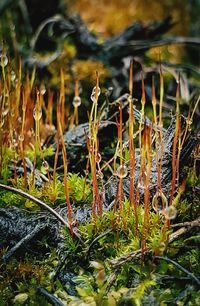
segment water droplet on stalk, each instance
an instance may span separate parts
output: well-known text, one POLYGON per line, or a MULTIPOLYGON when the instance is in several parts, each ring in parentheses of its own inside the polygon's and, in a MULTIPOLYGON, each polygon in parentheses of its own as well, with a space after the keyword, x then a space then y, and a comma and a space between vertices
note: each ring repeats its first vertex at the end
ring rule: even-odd
POLYGON ((187 119, 186 122, 187 125, 190 126, 191 126, 193 122, 192 119, 187 119))
POLYGON ((90 99, 93 101, 91 102, 96 102, 96 94, 94 94, 92 93, 90 97, 90 99))
POLYGON ((5 107, 2 113, 2 114, 4 117, 8 114, 9 110, 9 107, 6 107, 6 109, 5 107))
POLYGON ((12 69, 10 77, 12 82, 14 82, 16 78, 16 75, 14 71, 12 69))
POLYGON ((24 140, 24 135, 22 134, 20 134, 18 138, 19 138, 19 141, 23 142, 24 140))
POLYGON ((4 54, 0 54, 0 64, 2 67, 6 67, 8 63, 8 59, 6 55, 4 54))
MULTIPOLYGON (((92 91, 92 94, 96 95, 96 86, 95 86, 92 91)), ((97 96, 99 96, 101 92, 100 86, 99 88, 98 86, 97 96)))
POLYGON ((137 189, 142 190, 144 190, 144 182, 141 180, 140 180, 137 185, 137 189))
POLYGON ((48 162, 44 160, 42 163, 42 168, 43 166, 44 170, 48 171, 49 170, 49 166, 48 162))
POLYGON ((120 165, 118 169, 117 170, 116 175, 120 178, 125 178, 127 176, 128 172, 127 167, 124 165, 120 165))
POLYGON ((166 197, 162 191, 157 191, 153 198, 152 202, 152 206, 155 212, 160 212, 168 206, 168 201, 166 197))
POLYGON ((33 116, 36 121, 39 121, 41 119, 42 115, 42 110, 36 107, 36 108, 33 109, 33 116))
POLYGON ((173 205, 169 205, 171 206, 164 208, 166 209, 163 209, 161 213, 162 213, 167 220, 171 220, 176 218, 177 214, 177 210, 173 205))
POLYGON ((104 175, 102 172, 103 171, 98 171, 98 177, 101 179, 103 179, 104 175))
POLYGON ((137 132, 133 134, 133 138, 134 140, 137 136, 137 132))
POLYGON ((81 98, 79 96, 75 96, 73 99, 73 102, 72 103, 74 107, 79 107, 81 104, 81 98))
POLYGON ((102 162, 101 161, 101 154, 99 152, 96 159, 97 164, 98 163, 102 162))
POLYGON ((43 95, 46 93, 46 87, 43 85, 41 85, 40 88, 40 94, 43 95))
POLYGON ((14 148, 17 147, 18 147, 18 143, 14 138, 13 143, 14 148))
POLYGON ((17 123, 22 123, 22 117, 18 117, 17 121, 19 122, 17 123))

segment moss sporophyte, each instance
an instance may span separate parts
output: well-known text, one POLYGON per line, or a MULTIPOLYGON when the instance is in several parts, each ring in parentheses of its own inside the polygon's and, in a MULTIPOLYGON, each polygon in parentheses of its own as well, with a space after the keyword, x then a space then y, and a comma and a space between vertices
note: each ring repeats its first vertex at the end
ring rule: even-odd
MULTIPOLYGON (((183 248, 184 240, 182 234, 187 235, 192 228, 199 226, 197 198, 184 197, 192 185, 193 190, 199 183, 196 162, 192 155, 198 156, 198 138, 191 133, 193 118, 200 99, 198 97, 193 111, 185 119, 180 113, 180 79, 177 85, 175 116, 166 131, 163 111, 164 97, 164 74, 160 67, 160 90, 159 104, 156 97, 155 78, 152 79, 151 90, 152 97, 150 105, 152 121, 146 116, 146 111, 149 107, 145 91, 145 80, 141 78, 141 101, 137 102, 134 98, 134 69, 131 61, 129 75, 129 94, 111 102, 106 100, 108 111, 107 117, 103 119, 102 95, 105 90, 101 84, 99 73, 95 72, 95 83, 91 93, 87 95, 90 108, 88 115, 88 123, 79 124, 79 115, 84 102, 80 88, 80 80, 76 77, 73 97, 70 101, 71 113, 67 111, 65 89, 65 74, 62 68, 60 72, 60 91, 56 94, 46 88, 44 81, 39 86, 35 86, 37 75, 36 70, 24 77, 21 62, 13 75, 13 69, 3 56, 1 59, 2 75, 0 82, 1 93, 0 104, 0 180, 1 204, 5 215, 11 213, 9 206, 16 205, 35 214, 46 208, 51 216, 48 222, 38 226, 37 222, 43 215, 28 225, 36 236, 19 236, 22 241, 9 250, 3 250, 2 258, 9 258, 31 237, 37 241, 37 237, 45 232, 49 224, 53 224, 49 233, 58 227, 58 232, 64 227, 61 242, 67 244, 68 250, 62 249, 61 254, 66 252, 69 261, 77 275, 73 279, 77 297, 74 304, 72 294, 66 294, 65 298, 70 305, 80 305, 80 301, 84 301, 87 305, 116 305, 123 302, 126 296, 137 305, 142 305, 141 301, 146 292, 154 292, 155 297, 162 280, 163 270, 170 279, 175 271, 181 280, 190 280, 192 286, 197 285, 199 280, 194 274, 197 264, 197 253, 191 253, 188 247, 185 257, 177 264, 167 258, 175 254, 178 248, 183 248), (187 180, 182 176, 186 156, 191 165, 187 180), (181 230, 175 230, 174 222, 180 222, 181 230), (189 220, 189 210, 196 220, 189 220), (70 131, 73 138, 68 142, 67 137, 70 131), (191 259, 191 265, 187 266, 186 257, 191 259), (130 277, 136 273, 137 277, 130 281, 130 277), (75 164, 79 170, 75 172, 75 164), (166 261, 170 264, 166 265, 162 261, 166 261), (188 213, 183 217, 183 211, 188 213)), ((22 265, 19 269, 20 276, 14 273, 12 278, 20 280, 14 302, 31 299, 36 293, 21 285, 21 279, 25 278, 28 285, 42 282, 47 289, 58 296, 63 296, 59 290, 63 291, 62 284, 47 280, 53 269, 50 262, 46 265, 39 282, 37 269, 27 264, 22 273, 22 265)), ((45 240, 39 242, 48 249, 48 244, 45 240)), ((9 272, 14 264, 11 258, 9 272)), ((168 294, 163 287, 162 294, 168 294)), ((181 288, 175 288, 180 294, 181 288)), ((9 232, 10 237, 15 234, 9 232)), ((5 283, 3 289, 5 295, 5 283)))

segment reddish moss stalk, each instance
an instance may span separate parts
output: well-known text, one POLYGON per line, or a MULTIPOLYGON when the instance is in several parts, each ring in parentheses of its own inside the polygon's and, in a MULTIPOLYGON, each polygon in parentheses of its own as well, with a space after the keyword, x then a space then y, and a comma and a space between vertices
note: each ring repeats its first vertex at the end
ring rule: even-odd
POLYGON ((60 113, 61 119, 60 117, 62 128, 63 130, 65 127, 65 86, 64 73, 62 67, 60 73, 61 82, 60 93, 59 102, 61 110, 61 115, 60 113))
MULTIPOLYGON (((74 106, 74 113, 73 118, 74 116, 75 125, 78 125, 79 120, 78 117, 78 106, 74 106)), ((75 97, 79 97, 79 83, 77 79, 75 82, 75 88, 74 93, 75 97)))
POLYGON ((147 127, 145 127, 144 132, 144 140, 143 140, 145 148, 145 164, 144 183, 144 199, 145 217, 145 222, 148 226, 149 221, 150 205, 149 207, 150 198, 150 194, 149 190, 150 180, 151 171, 152 161, 152 156, 151 137, 151 129, 147 127))
POLYGON ((142 147, 142 123, 144 116, 144 112, 146 100, 145 91, 145 86, 143 76, 142 77, 142 94, 141 103, 142 107, 141 112, 141 116, 139 124, 139 139, 140 151, 142 147))
POLYGON ((21 61, 20 59, 19 67, 18 76, 18 80, 16 86, 16 95, 15 108, 15 112, 17 119, 19 116, 19 109, 20 103, 21 87, 22 72, 22 68, 21 61))
POLYGON ((162 67, 160 67, 160 92, 159 111, 159 123, 158 121, 159 127, 159 139, 160 137, 159 141, 157 137, 156 142, 157 144, 160 140, 160 152, 158 152, 157 147, 156 150, 156 154, 160 153, 159 154, 159 157, 158 155, 156 156, 157 162, 158 181, 158 190, 162 191, 161 178, 162 166, 163 152, 164 148, 163 139, 163 120, 162 115, 163 107, 164 89, 164 79, 162 69, 162 67))
POLYGON ((144 117, 145 105, 146 101, 145 92, 145 87, 143 77, 142 79, 142 94, 141 103, 142 107, 141 112, 141 116, 139 124, 139 139, 140 153, 141 151, 140 158, 140 174, 138 180, 137 188, 136 193, 136 203, 139 204, 140 196, 140 187, 139 189, 142 179, 143 166, 143 161, 145 157, 144 154, 143 146, 142 141, 142 122, 144 117))
POLYGON ((93 191, 93 217, 96 224, 97 209, 99 212, 99 213, 101 217, 103 212, 102 210, 102 206, 101 199, 98 187, 98 183, 96 167, 96 157, 94 149, 94 147, 92 147, 92 157, 93 169, 92 173, 93 191))
POLYGON ((136 233, 138 230, 138 219, 137 208, 137 204, 135 200, 134 190, 134 186, 135 166, 135 157, 134 138, 134 118, 133 103, 132 99, 133 91, 133 62, 131 62, 130 66, 129 85, 130 98, 129 99, 129 154, 130 174, 130 198, 129 217, 130 215, 131 209, 133 206, 134 211, 136 227, 136 233))
POLYGON ((59 140, 57 136, 56 143, 56 151, 54 160, 53 175, 53 187, 55 191, 56 177, 56 170, 58 158, 59 152, 59 140))
POLYGON ((183 145, 187 136, 187 135, 191 128, 191 125, 193 121, 193 117, 194 115, 198 105, 200 101, 200 96, 199 96, 196 102, 191 115, 190 117, 190 111, 189 111, 186 123, 186 127, 185 130, 182 140, 181 145, 181 149, 183 145))
POLYGON ((97 116, 98 96, 99 80, 99 76, 97 71, 96 74, 96 90, 95 99, 93 102, 89 120, 89 128, 88 147, 89 157, 91 170, 92 178, 93 192, 92 213, 94 224, 96 224, 97 212, 102 216, 103 211, 102 206, 102 202, 98 187, 97 171, 98 149, 98 132, 99 124, 97 116))
POLYGON ((25 130, 24 132, 25 122, 26 112, 27 98, 24 92, 23 93, 23 98, 22 113, 22 127, 19 141, 21 154, 23 164, 24 172, 24 185, 26 189, 28 183, 27 176, 27 172, 25 159, 24 148, 24 144, 25 130))
POLYGON ((173 204, 172 203, 173 198, 176 184, 177 173, 179 166, 178 164, 179 162, 177 155, 177 151, 178 143, 180 135, 180 112, 179 108, 180 98, 180 82, 178 82, 176 97, 176 123, 175 134, 173 142, 172 155, 172 176, 171 187, 171 191, 169 205, 173 204))
POLYGON ((144 187, 144 221, 142 231, 142 254, 145 252, 146 248, 146 231, 147 233, 149 227, 150 211, 150 194, 149 190, 150 180, 151 171, 152 159, 151 134, 151 130, 147 127, 145 126, 144 130, 143 139, 143 145, 142 152, 143 150, 142 169, 142 175, 144 187))
MULTIPOLYGON (((83 195, 85 195, 86 185, 88 175, 89 171, 90 158, 89 154, 88 154, 86 166, 85 173, 84 183, 83 190, 83 195)), ((89 153, 90 147, 90 143, 88 135, 87 136, 85 129, 84 131, 86 139, 86 142, 88 151, 89 153)))
MULTIPOLYGON (((123 125, 122 118, 122 102, 120 101, 119 109, 120 115, 120 120, 118 126, 118 136, 120 147, 120 167, 124 167, 123 150, 122 130, 122 123, 123 125)), ((120 176, 119 181, 119 190, 118 188, 119 196, 119 208, 122 213, 122 203, 124 199, 123 192, 123 180, 122 176, 120 176)))
POLYGON ((46 124, 49 124, 51 127, 53 124, 53 116, 52 118, 53 112, 53 94, 50 90, 48 93, 48 103, 46 113, 46 124))
POLYGON ((72 207, 70 201, 68 187, 68 176, 67 157, 67 153, 64 141, 61 118, 62 120, 61 111, 61 107, 60 103, 58 103, 57 110, 57 120, 58 130, 61 142, 63 159, 64 173, 64 189, 66 201, 68 209, 68 216, 70 231, 70 232, 73 237, 73 219, 72 214, 73 216, 72 207))

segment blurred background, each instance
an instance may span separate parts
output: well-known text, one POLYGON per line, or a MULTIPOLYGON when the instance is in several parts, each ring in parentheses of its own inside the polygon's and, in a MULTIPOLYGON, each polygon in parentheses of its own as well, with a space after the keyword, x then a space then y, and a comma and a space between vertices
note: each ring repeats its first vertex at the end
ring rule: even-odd
MULTIPOLYGON (((78 79, 83 98, 83 106, 86 110, 89 104, 88 99, 88 91, 94 83, 95 71, 99 70, 101 86, 105 92, 111 85, 114 89, 114 98, 128 91, 128 70, 131 59, 135 60, 134 79, 136 83, 135 92, 141 92, 141 68, 146 82, 147 99, 151 97, 151 83, 152 75, 158 75, 160 61, 165 69, 167 86, 166 91, 166 105, 175 94, 178 75, 180 72, 182 80, 182 99, 189 103, 199 87, 200 77, 200 55, 199 51, 200 41, 199 35, 200 31, 200 22, 199 18, 200 0, 165 0, 161 1, 139 0, 43 0, 0 0, 0 46, 2 54, 5 53, 10 62, 16 71, 20 58, 22 59, 23 71, 30 70, 36 67, 38 80, 44 79, 44 83, 55 90, 59 87, 60 79, 60 68, 63 67, 66 84, 66 93, 70 102, 74 93, 74 83, 78 79)), ((135 97, 140 98, 139 93, 135 97)))
MULTIPOLYGON (((165 0, 161 1, 141 0, 82 0, 74 1, 68 1, 68 6, 72 12, 76 11, 80 13, 83 19, 88 25, 89 29, 98 33, 104 37, 109 37, 123 30, 133 22, 139 20, 146 23, 155 20, 161 20, 171 15, 175 25, 170 29, 168 33, 174 35, 198 37, 200 32, 200 22, 199 18, 200 10, 200 0, 194 0, 190 1, 184 0, 165 0)), ((179 61, 185 57, 187 53, 184 47, 175 45, 177 46, 171 46, 165 47, 160 51, 171 61, 175 62, 179 61)), ((199 51, 196 60, 199 65, 200 63, 199 51)), ((192 55, 191 60, 195 58, 192 55)))
MULTIPOLYGON (((195 32, 194 26, 198 26, 199 21, 198 18, 198 9, 199 1, 175 0, 152 1, 148 0, 112 0, 108 1, 104 0, 83 0, 75 1, 67 1, 70 11, 78 11, 91 30, 100 33, 105 37, 111 36, 121 31, 133 22, 139 20, 146 22, 163 19, 169 15, 171 15, 176 22, 176 24, 170 32, 177 35, 188 35, 191 31, 195 32), (196 14, 196 20, 194 19, 196 14)), ((196 35, 198 32, 198 27, 196 30, 196 35)))

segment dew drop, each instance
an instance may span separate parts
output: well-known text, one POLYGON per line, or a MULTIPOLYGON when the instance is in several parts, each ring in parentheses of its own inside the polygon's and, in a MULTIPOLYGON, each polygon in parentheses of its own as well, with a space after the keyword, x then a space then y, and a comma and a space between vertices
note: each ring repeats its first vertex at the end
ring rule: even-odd
POLYGON ((161 212, 167 220, 171 220, 176 218, 177 214, 177 209, 172 205, 169 206, 162 210, 162 212, 161 212))
POLYGON ((10 114, 12 118, 13 117, 15 116, 15 110, 12 110, 10 114))
POLYGON ((14 148, 17 147, 18 147, 18 143, 14 138, 13 143, 14 148))
POLYGON ((90 99, 93 101, 91 102, 96 102, 96 94, 94 94, 92 93, 90 97, 90 99))
POLYGON ((89 147, 89 152, 93 152, 93 146, 92 143, 89 147))
POLYGON ((40 88, 40 94, 43 95, 46 93, 46 87, 43 85, 41 85, 40 88))
POLYGON ((2 114, 4 117, 8 114, 9 110, 9 107, 6 107, 6 109, 5 107, 2 113, 2 114))
POLYGON ((130 104, 132 102, 132 98, 130 94, 127 99, 127 100, 130 104))
POLYGON ((117 170, 116 175, 120 178, 125 178, 127 176, 128 172, 127 167, 124 165, 120 165, 118 169, 117 170))
POLYGON ((17 123, 22 123, 22 117, 18 117, 17 121, 19 122, 17 123))
POLYGON ((44 160, 42 163, 42 168, 43 166, 44 170, 48 171, 49 170, 49 166, 48 162, 44 160))
POLYGON ((19 138, 19 141, 23 142, 24 140, 24 135, 22 134, 20 134, 18 138, 19 138))
POLYGON ((96 162, 99 163, 101 162, 101 154, 99 152, 97 155, 96 162))
POLYGON ((103 175, 102 171, 98 171, 98 177, 101 179, 105 178, 104 177, 104 173, 103 175))
POLYGON ((166 197, 162 191, 157 191, 154 196, 152 202, 152 206, 155 212, 160 212, 168 206, 168 201, 166 197))
POLYGON ((137 185, 137 188, 141 190, 144 190, 144 184, 142 180, 140 180, 137 185))
MULTIPOLYGON (((96 86, 95 86, 92 91, 92 94, 96 95, 96 86)), ((98 89, 97 96, 99 96, 101 92, 101 90, 99 86, 98 89)))
POLYGON ((16 75, 14 71, 12 69, 10 77, 12 82, 14 82, 16 78, 16 75))
POLYGON ((6 55, 4 54, 0 54, 0 64, 2 67, 6 67, 8 63, 8 59, 6 55))
POLYGON ((133 139, 135 139, 137 137, 138 133, 137 132, 133 134, 133 139))
POLYGON ((36 121, 39 121, 41 119, 42 115, 42 110, 36 107, 36 108, 33 109, 33 116, 36 121))
POLYGON ((73 99, 73 102, 72 103, 74 107, 79 107, 81 104, 81 98, 79 96, 75 96, 73 99))
POLYGON ((187 119, 186 122, 188 126, 191 126, 193 122, 192 119, 187 119))

